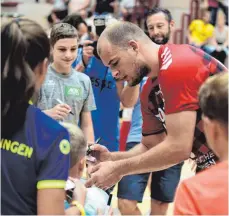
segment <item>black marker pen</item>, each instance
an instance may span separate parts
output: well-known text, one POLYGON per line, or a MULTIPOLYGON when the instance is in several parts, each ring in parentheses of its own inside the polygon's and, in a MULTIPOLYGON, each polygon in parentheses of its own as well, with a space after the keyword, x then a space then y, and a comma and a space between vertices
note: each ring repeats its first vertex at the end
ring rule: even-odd
MULTIPOLYGON (((64 104, 60 99, 56 99, 56 101, 60 104, 64 104)), ((69 113, 73 115, 74 115, 74 114, 71 110, 69 113)))

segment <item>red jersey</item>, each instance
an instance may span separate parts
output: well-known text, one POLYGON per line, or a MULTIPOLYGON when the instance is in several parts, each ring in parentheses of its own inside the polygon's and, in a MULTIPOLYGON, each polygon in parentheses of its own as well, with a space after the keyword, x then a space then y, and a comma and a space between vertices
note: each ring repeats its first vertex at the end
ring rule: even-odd
POLYGON ((220 62, 210 56, 206 53, 199 49, 189 45, 180 45, 170 44, 161 46, 158 54, 160 71, 159 72, 158 77, 153 79, 149 78, 146 83, 141 94, 141 105, 143 120, 142 132, 143 136, 152 135, 164 132, 166 132, 166 126, 165 115, 168 114, 184 111, 197 111, 197 126, 195 130, 195 137, 193 147, 193 153, 196 155, 198 170, 204 169, 212 164, 215 164, 216 157, 206 145, 206 140, 201 128, 201 113, 198 101, 198 92, 200 87, 208 77, 217 73, 227 70, 220 62))

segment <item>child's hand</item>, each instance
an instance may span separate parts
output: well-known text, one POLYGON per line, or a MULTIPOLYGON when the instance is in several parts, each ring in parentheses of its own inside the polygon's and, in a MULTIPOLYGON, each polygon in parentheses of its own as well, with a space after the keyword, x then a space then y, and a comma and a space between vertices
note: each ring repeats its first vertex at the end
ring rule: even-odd
POLYGON ((87 190, 83 183, 78 179, 74 179, 70 177, 69 179, 75 183, 75 188, 73 192, 73 200, 77 200, 79 202, 84 206, 86 197, 87 190))
POLYGON ((111 216, 115 215, 114 214, 113 209, 111 206, 108 211, 108 215, 111 216))
POLYGON ((43 111, 45 112, 43 113, 45 113, 52 118, 56 120, 64 120, 68 115, 71 110, 70 106, 66 104, 59 104, 57 105, 51 109, 43 111))

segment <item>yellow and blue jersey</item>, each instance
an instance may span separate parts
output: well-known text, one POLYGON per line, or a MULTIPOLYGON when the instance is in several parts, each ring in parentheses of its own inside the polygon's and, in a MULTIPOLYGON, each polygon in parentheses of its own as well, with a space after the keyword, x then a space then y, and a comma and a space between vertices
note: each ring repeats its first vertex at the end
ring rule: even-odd
POLYGON ((9 140, 2 137, 0 142, 2 162, 1 165, 1 202, 1 214, 12 214, 16 215, 21 214, 37 214, 37 190, 41 189, 58 188, 64 189, 68 174, 70 163, 70 150, 69 135, 66 129, 64 128, 57 122, 46 115, 38 109, 31 105, 27 108, 26 118, 23 127, 9 140))

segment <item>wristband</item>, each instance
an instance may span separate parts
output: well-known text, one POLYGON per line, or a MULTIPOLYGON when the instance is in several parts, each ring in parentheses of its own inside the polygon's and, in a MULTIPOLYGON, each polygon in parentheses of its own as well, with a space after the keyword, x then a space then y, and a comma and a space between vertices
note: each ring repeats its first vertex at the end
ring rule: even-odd
POLYGON ((78 201, 75 200, 71 202, 71 206, 72 205, 76 206, 79 210, 82 216, 86 216, 86 214, 84 208, 78 201))

